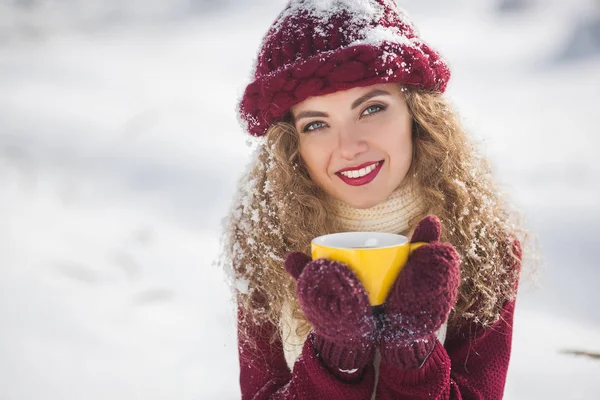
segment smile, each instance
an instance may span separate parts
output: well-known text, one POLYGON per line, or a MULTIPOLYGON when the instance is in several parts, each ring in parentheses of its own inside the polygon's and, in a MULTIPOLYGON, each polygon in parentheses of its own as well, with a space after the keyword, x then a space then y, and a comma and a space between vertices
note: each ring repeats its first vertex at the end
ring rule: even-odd
POLYGON ((383 160, 378 162, 373 162, 361 165, 353 168, 349 168, 338 171, 336 174, 346 183, 353 186, 359 186, 364 185, 372 181, 378 174, 383 164, 383 160))

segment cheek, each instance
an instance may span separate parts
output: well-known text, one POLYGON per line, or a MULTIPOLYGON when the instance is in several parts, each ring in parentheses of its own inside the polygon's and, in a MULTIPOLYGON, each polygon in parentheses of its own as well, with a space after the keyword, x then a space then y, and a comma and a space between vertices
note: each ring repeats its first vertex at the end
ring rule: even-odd
POLYGON ((413 149, 412 133, 409 130, 406 134, 401 137, 400 146, 400 150, 403 161, 404 159, 409 165, 412 161, 413 149))
POLYGON ((393 130, 393 134, 388 135, 384 145, 387 150, 393 164, 394 164, 398 167, 410 165, 412 158, 413 150, 412 133, 410 127, 404 124, 400 126, 396 126, 393 130))
POLYGON ((312 140, 305 140, 300 142, 299 151, 300 155, 312 177, 318 176, 319 174, 326 173, 327 169, 327 158, 323 151, 322 146, 320 146, 312 140))

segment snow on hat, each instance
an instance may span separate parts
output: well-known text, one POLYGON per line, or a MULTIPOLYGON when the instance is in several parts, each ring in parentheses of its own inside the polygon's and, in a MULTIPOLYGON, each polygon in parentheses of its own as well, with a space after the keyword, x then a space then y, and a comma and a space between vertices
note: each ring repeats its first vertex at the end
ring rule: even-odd
POLYGON ((257 59, 253 80, 246 88, 239 106, 239 114, 249 133, 254 136, 263 136, 271 125, 284 115, 291 107, 309 97, 327 94, 360 86, 394 82, 428 91, 442 93, 445 89, 451 73, 440 55, 419 39, 413 25, 402 10, 391 0, 291 0, 272 25, 264 38, 257 59))

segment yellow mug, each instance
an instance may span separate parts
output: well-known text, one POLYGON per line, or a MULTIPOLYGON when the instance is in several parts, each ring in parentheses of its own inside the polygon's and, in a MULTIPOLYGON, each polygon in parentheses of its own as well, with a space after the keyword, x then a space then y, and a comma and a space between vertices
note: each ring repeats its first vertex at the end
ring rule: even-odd
POLYGON ((378 232, 344 232, 320 236, 312 240, 311 245, 312 259, 325 258, 345 263, 353 270, 368 292, 370 303, 374 306, 383 304, 396 278, 408 259, 410 253, 417 248, 428 243, 419 242, 410 244, 407 237, 401 235, 378 232))

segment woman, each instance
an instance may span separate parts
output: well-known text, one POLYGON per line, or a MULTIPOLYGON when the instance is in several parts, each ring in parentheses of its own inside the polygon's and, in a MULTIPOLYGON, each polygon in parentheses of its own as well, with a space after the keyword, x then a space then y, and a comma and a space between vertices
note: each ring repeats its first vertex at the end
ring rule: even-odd
POLYGON ((485 160, 478 155, 442 94, 451 74, 441 57, 417 37, 414 27, 393 1, 301 0, 290 2, 268 31, 259 53, 253 82, 248 85, 240 104, 240 115, 250 135, 264 138, 243 181, 229 221, 228 246, 237 290, 241 389, 243 399, 301 399, 305 398, 352 399, 463 399, 501 399, 510 355, 514 304, 521 257, 518 226, 498 195, 485 160), (430 243, 413 252, 382 307, 371 308, 364 287, 346 265, 330 260, 309 260, 310 241, 319 235, 342 231, 377 231, 411 235, 411 240, 430 243))

